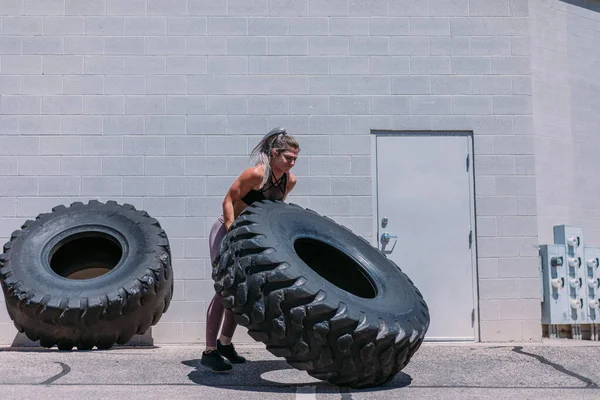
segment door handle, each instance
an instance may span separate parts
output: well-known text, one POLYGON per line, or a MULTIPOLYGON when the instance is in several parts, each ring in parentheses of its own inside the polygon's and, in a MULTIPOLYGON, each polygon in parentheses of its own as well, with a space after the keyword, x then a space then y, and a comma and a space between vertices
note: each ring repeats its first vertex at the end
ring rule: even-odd
POLYGON ((388 234, 390 233, 384 232, 381 236, 381 241, 383 242, 387 242, 392 238, 397 238, 397 236, 393 235, 388 234))

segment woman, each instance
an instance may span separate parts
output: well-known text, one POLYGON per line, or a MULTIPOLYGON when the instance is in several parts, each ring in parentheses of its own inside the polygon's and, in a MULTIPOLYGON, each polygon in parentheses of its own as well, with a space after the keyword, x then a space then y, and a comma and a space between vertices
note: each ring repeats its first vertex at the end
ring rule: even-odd
MULTIPOLYGON (((266 199, 284 201, 296 184, 296 178, 290 171, 297 159, 300 148, 297 141, 282 128, 276 128, 267 133, 250 154, 257 157, 256 166, 248 168, 233 182, 222 203, 223 215, 213 224, 209 238, 211 265, 214 261, 220 242, 234 221, 246 207, 254 202, 266 199)), ((232 369, 232 365, 226 362, 223 357, 227 358, 232 363, 242 363, 246 360, 237 354, 231 340, 237 325, 233 313, 222 305, 222 298, 221 294, 215 294, 207 310, 206 327, 206 348, 202 355, 201 364, 217 372, 224 372, 232 369), (218 341, 217 335, 224 316, 223 327, 218 341)))

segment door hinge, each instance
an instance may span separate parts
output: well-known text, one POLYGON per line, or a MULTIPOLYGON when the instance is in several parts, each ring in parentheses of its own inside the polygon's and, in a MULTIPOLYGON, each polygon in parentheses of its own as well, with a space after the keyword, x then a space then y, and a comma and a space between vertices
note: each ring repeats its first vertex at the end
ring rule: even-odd
POLYGON ((472 248, 473 234, 472 230, 470 230, 469 235, 469 249, 471 249, 472 248))
POLYGON ((474 327, 475 321, 475 311, 476 310, 472 309, 471 317, 472 327, 474 327))
POLYGON ((466 170, 468 173, 470 166, 470 154, 467 154, 466 161, 466 170))

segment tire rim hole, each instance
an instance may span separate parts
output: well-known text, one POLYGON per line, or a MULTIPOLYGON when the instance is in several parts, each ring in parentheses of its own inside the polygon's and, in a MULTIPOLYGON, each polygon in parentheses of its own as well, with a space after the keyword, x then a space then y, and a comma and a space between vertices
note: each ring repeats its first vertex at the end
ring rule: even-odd
POLYGON ((92 279, 103 275, 114 269, 118 264, 123 254, 123 250, 117 240, 105 233, 99 232, 86 232, 88 233, 72 235, 66 238, 60 242, 52 249, 49 262, 51 269, 56 273, 64 278, 76 280, 83 280, 92 279))
POLYGON ((359 264, 343 252, 331 245, 311 238, 299 238, 294 243, 295 250, 298 255, 312 270, 331 283, 341 289, 361 298, 373 298, 377 296, 377 291, 375 286, 365 273, 359 264))

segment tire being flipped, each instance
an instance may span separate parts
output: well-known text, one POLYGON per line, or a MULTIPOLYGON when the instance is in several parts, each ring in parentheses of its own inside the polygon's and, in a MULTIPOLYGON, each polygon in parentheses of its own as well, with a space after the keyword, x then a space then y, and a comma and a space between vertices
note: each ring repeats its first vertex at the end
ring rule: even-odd
POLYGON ((33 221, 26 221, 20 230, 13 232, 10 241, 4 245, 4 252, 0 257, 0 278, 8 312, 17 329, 33 341, 39 340, 41 346, 49 348, 55 345, 61 350, 71 350, 74 346, 83 351, 94 348, 107 349, 117 344, 125 344, 136 334, 143 334, 150 326, 155 324, 168 309, 173 294, 173 276, 168 238, 157 220, 127 204, 119 205, 113 201, 105 203, 90 201, 87 205, 80 202, 73 203, 70 207, 58 206, 49 213, 40 215, 33 221))
POLYGON ((251 337, 264 343, 272 354, 285 358, 288 364, 316 378, 341 386, 360 388, 379 386, 389 381, 405 367, 420 346, 430 323, 428 308, 419 291, 399 267, 365 240, 328 218, 296 205, 273 201, 261 201, 249 206, 234 222, 222 242, 213 269, 214 290, 223 295, 223 305, 233 311, 238 324, 247 327, 251 337))

